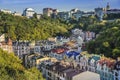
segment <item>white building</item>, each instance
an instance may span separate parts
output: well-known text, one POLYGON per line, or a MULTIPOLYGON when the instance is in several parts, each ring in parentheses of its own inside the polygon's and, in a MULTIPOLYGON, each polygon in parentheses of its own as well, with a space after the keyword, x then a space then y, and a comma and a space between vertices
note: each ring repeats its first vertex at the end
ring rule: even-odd
POLYGON ((40 19, 42 15, 41 14, 37 14, 36 18, 37 16, 37 19, 40 19))
POLYGON ((13 15, 17 16, 21 16, 21 13, 17 12, 14 12, 13 15))
POLYGON ((5 40, 5 34, 1 34, 3 35, 0 35, 0 42, 4 42, 5 40))
POLYGON ((49 51, 55 47, 56 47, 56 43, 55 42, 47 41, 37 41, 34 48, 34 53, 40 53, 40 54, 45 51, 49 51))
POLYGON ((16 55, 20 58, 22 59, 23 58, 23 54, 30 54, 30 49, 29 42, 19 42, 15 41, 17 42, 13 42, 13 50, 15 54, 16 55))
POLYGON ((72 12, 69 11, 65 12, 60 12, 58 13, 58 17, 64 20, 66 20, 70 19, 72 14, 70 13, 72 12))
POLYGON ((11 14, 12 12, 10 10, 6 9, 1 9, 0 11, 6 13, 11 14))
POLYGON ((82 34, 82 30, 80 29, 76 29, 78 28, 74 29, 73 28, 72 33, 75 35, 81 35, 82 34))
POLYGON ((34 9, 30 8, 26 8, 23 12, 23 16, 26 16, 28 18, 34 17, 33 16, 35 13, 34 9))

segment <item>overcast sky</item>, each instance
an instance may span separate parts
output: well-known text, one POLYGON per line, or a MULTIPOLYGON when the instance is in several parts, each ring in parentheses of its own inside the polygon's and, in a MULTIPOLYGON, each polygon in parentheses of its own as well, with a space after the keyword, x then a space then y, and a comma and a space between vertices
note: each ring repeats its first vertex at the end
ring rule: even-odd
POLYGON ((21 12, 22 13, 24 9, 29 7, 33 8, 36 12, 41 13, 42 13, 42 9, 46 7, 56 8, 61 11, 68 11, 74 8, 77 8, 84 11, 90 11, 95 9, 93 8, 100 7, 106 7, 107 2, 109 2, 112 9, 115 8, 119 8, 120 10, 120 0, 0 0, 0 9, 9 9, 13 11, 21 12))

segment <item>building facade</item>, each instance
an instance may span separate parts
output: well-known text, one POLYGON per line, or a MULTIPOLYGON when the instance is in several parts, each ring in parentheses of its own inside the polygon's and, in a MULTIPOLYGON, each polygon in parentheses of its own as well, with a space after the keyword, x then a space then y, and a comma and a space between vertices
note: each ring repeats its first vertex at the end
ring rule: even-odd
POLYGON ((13 12, 8 9, 1 9, 0 11, 6 13, 11 14, 13 12))
POLYGON ((21 59, 23 59, 23 55, 26 54, 30 54, 30 49, 29 42, 20 42, 16 41, 14 42, 13 43, 13 50, 16 56, 17 56, 21 59))
POLYGON ((12 53, 13 52, 12 41, 10 38, 6 39, 5 36, 5 34, 2 34, 0 37, 0 48, 3 49, 3 50, 9 52, 7 53, 12 53))
POLYGON ((87 80, 88 80, 87 78, 89 78, 89 80, 95 80, 100 80, 99 74, 94 73, 87 71, 81 70, 79 67, 79 66, 74 67, 73 65, 68 63, 69 62, 60 61, 62 62, 53 62, 55 63, 51 62, 53 63, 49 62, 44 62, 41 67, 41 68, 43 75, 46 79, 47 80, 84 80, 82 79, 87 80), (84 78, 85 75, 89 76, 86 78, 85 76, 84 78), (93 75, 94 74, 96 75, 93 75))
POLYGON ((35 13, 34 9, 30 8, 26 8, 23 12, 23 16, 26 16, 28 18, 32 18, 35 13))
POLYGON ((43 11, 43 15, 45 15, 49 17, 56 18, 57 18, 57 15, 59 11, 56 9, 48 8, 44 8, 43 11))
POLYGON ((14 12, 13 15, 18 16, 22 16, 22 14, 18 12, 14 12))

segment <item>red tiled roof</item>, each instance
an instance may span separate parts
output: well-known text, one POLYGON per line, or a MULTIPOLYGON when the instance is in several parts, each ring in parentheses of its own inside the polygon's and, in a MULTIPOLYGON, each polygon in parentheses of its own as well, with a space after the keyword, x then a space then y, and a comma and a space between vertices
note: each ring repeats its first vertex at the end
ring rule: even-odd
POLYGON ((103 58, 98 61, 98 62, 102 67, 105 63, 107 67, 112 68, 113 68, 115 64, 115 60, 107 58, 103 58))
POLYGON ((61 54, 68 50, 67 48, 58 48, 56 49, 52 49, 53 54, 54 53, 61 54))

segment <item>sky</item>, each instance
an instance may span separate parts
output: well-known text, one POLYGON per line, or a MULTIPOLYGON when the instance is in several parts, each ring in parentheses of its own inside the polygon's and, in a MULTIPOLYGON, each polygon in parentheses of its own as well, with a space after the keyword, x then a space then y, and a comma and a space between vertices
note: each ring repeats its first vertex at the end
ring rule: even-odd
POLYGON ((60 11, 68 11, 74 8, 77 8, 83 11, 92 11, 95 9, 93 8, 100 7, 106 7, 108 1, 112 9, 116 8, 120 9, 120 0, 0 0, 0 9, 8 9, 12 11, 13 12, 15 11, 20 12, 22 13, 25 8, 29 8, 29 7, 34 9, 37 13, 42 13, 43 8, 49 7, 51 8, 58 9, 60 11))

